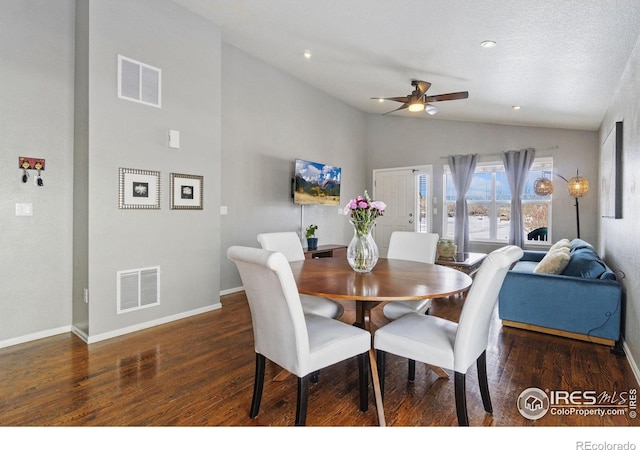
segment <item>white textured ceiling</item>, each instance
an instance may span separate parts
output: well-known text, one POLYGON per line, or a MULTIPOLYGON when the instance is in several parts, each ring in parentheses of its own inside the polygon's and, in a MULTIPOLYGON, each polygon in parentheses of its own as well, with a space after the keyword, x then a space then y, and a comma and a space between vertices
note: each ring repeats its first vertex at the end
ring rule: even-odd
POLYGON ((369 97, 407 96, 412 90, 411 79, 419 79, 433 83, 426 95, 463 91, 469 91, 469 99, 436 103, 441 112, 432 117, 422 113, 397 112, 392 114, 406 116, 418 114, 426 120, 443 119, 589 130, 598 128, 640 34, 640 0, 173 0, 179 4, 217 24, 226 42, 365 112, 381 114, 400 106, 394 102, 379 103, 369 97), (495 40, 496 48, 485 49, 480 46, 482 40, 495 40), (313 52, 310 60, 302 57, 305 50, 313 52), (520 111, 514 111, 512 105, 521 105, 520 111))

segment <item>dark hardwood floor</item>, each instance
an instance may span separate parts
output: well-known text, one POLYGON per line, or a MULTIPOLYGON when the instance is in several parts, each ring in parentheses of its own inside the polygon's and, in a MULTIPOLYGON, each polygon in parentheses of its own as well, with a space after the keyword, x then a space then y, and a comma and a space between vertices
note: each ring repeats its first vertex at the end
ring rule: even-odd
MULTIPOLYGON (((250 316, 244 292, 222 297, 223 309, 87 346, 71 333, 0 349, 0 426, 291 426, 294 421, 296 397, 296 379, 292 376, 281 382, 272 380, 280 368, 268 362, 260 416, 253 420, 248 417, 252 389, 255 357, 250 316)), ((494 414, 484 413, 477 385, 475 368, 470 370, 467 379, 469 417, 472 426, 638 426, 640 421, 625 415, 547 415, 536 421, 525 419, 516 408, 517 397, 525 388, 536 387, 546 390, 592 390, 610 393, 628 392, 639 388, 626 358, 614 355, 605 346, 502 327, 494 314, 487 361, 494 414)), ((384 402, 387 426, 456 426, 453 390, 453 379, 440 378, 422 364, 417 364, 415 384, 406 381, 406 361, 389 354, 387 361, 386 389, 384 402)), ((357 364, 354 358, 321 371, 319 383, 310 387, 307 425, 312 426, 377 426, 377 415, 372 391, 369 412, 361 413, 358 407, 357 364)), ((432 314, 456 320, 462 303, 461 299, 439 299, 433 302, 432 314)), ((381 325, 386 321, 377 308, 373 322, 381 325)), ((347 311, 342 319, 348 322, 354 319, 353 311, 347 311)))

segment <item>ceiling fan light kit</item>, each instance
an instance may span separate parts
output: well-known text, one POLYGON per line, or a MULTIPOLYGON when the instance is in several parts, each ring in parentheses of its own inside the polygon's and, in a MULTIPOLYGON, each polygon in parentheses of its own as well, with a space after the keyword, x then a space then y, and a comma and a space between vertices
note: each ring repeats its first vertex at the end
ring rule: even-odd
POLYGON ((420 112, 424 110, 425 108, 425 104, 418 101, 413 101, 415 102, 410 103, 408 107, 408 110, 412 112, 420 112))
POLYGON ((416 88, 411 94, 403 97, 374 97, 370 98, 380 101, 388 100, 402 103, 401 107, 383 114, 385 115, 400 110, 407 109, 411 112, 420 112, 425 111, 430 115, 436 114, 440 109, 431 105, 428 102, 433 102, 463 99, 469 98, 467 91, 444 94, 430 96, 426 96, 426 92, 432 84, 421 80, 412 80, 411 84, 416 88))
POLYGON ((438 113, 439 112, 439 108, 432 105, 427 104, 425 110, 426 113, 430 115, 434 115, 438 113))

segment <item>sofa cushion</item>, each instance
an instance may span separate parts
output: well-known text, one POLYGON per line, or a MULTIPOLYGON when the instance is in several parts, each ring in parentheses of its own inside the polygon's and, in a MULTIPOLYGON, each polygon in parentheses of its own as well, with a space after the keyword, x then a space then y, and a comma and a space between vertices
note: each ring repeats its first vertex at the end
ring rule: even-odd
POLYGON ((579 249, 585 248, 589 248, 593 249, 593 246, 587 242, 581 239, 577 238, 570 241, 570 248, 571 252, 572 252, 579 249))
POLYGON ((546 256, 540 261, 533 271, 534 273, 557 274, 562 274, 571 259, 568 247, 560 247, 555 250, 548 252, 546 256))
POLYGON ((607 267, 590 245, 574 249, 571 253, 571 258, 568 264, 562 273, 563 275, 586 278, 595 279, 599 278, 607 271, 607 267))
POLYGON ((564 247, 570 248, 570 240, 565 238, 560 240, 553 244, 549 250, 549 252, 552 252, 559 248, 564 247))
POLYGON ((534 271, 539 262, 537 261, 526 261, 520 260, 513 266, 511 270, 516 272, 531 273, 534 271))

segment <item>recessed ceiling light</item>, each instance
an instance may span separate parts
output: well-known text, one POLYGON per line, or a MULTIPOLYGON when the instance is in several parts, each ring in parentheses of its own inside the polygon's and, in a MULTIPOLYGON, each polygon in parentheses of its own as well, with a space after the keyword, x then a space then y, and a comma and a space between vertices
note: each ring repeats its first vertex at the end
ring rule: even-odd
POLYGON ((519 110, 522 108, 520 107, 521 106, 516 105, 512 106, 512 109, 515 110, 519 110))
POLYGON ((304 56, 306 59, 310 59, 312 56, 312 54, 310 50, 305 50, 304 52, 304 56))
POLYGON ((484 48, 492 48, 496 46, 497 45, 495 41, 489 40, 484 40, 486 41, 482 41, 480 45, 484 48))
POLYGON ((378 98, 379 103, 383 103, 384 102, 384 98, 380 98, 379 100, 378 98))

